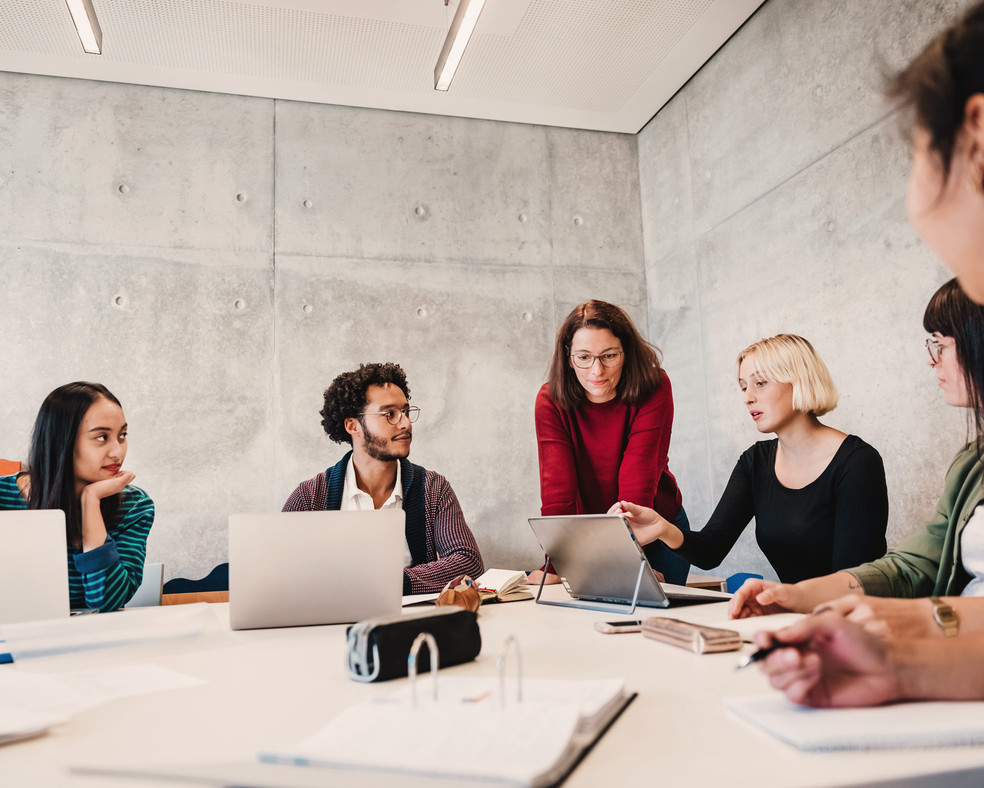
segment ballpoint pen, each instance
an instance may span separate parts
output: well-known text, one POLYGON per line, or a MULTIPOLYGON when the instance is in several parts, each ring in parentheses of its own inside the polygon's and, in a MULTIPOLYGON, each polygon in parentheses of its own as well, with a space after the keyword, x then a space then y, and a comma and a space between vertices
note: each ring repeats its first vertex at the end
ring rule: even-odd
POLYGON ((769 645, 759 649, 751 654, 744 656, 736 666, 736 670, 742 669, 765 658, 777 649, 791 645, 774 640, 769 645))

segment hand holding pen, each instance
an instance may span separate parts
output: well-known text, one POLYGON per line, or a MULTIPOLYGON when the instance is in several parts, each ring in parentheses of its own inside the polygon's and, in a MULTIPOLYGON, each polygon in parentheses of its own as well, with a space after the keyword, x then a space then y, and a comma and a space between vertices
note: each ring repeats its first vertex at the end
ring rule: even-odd
POLYGON ((874 705, 897 699, 900 694, 898 675, 893 664, 888 644, 833 611, 806 617, 797 623, 773 633, 757 632, 754 640, 759 649, 745 659, 745 664, 759 663, 773 687, 785 693, 788 699, 796 703, 820 707, 874 705))

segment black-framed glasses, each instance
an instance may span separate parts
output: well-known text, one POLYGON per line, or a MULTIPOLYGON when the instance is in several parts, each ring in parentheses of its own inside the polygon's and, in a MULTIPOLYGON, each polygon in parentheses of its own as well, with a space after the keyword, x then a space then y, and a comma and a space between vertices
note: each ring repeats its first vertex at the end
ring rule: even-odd
POLYGON ((617 366, 622 362, 623 350, 611 350, 599 355, 595 355, 583 352, 571 353, 570 356, 575 366, 582 369, 588 369, 593 366, 595 359, 599 360, 604 367, 609 368, 617 366))
POLYGON ((376 412, 365 412, 358 414, 358 416, 375 415, 384 416, 389 424, 394 425, 398 425, 402 417, 406 417, 410 423, 414 423, 417 419, 420 412, 420 408, 416 406, 405 406, 400 409, 393 408, 376 412))
POLYGON ((932 364, 935 365, 941 363, 943 350, 945 346, 942 345, 939 338, 931 335, 925 341, 925 345, 929 354, 932 364))

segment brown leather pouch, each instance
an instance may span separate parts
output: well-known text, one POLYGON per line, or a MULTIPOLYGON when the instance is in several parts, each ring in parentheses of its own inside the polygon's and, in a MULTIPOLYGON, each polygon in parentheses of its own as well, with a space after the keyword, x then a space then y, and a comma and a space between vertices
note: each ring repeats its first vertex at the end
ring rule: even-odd
POLYGON ((476 613, 482 601, 477 585, 471 577, 464 575, 456 578, 448 583, 434 602, 435 606, 457 606, 476 613))
POLYGON ((701 654, 737 650, 741 648, 742 643, 739 633, 732 630, 705 626, 672 618, 657 617, 653 616, 644 620, 642 624, 642 632, 644 636, 701 654))

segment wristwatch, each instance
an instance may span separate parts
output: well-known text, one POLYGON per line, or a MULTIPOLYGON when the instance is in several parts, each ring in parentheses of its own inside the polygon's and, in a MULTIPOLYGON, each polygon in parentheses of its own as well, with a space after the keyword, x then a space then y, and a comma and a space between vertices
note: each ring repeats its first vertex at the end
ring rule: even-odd
POLYGON ((935 621, 943 631, 944 637, 953 637, 958 634, 959 620, 956 611, 949 605, 937 597, 931 597, 930 600, 934 607, 933 617, 935 621))

